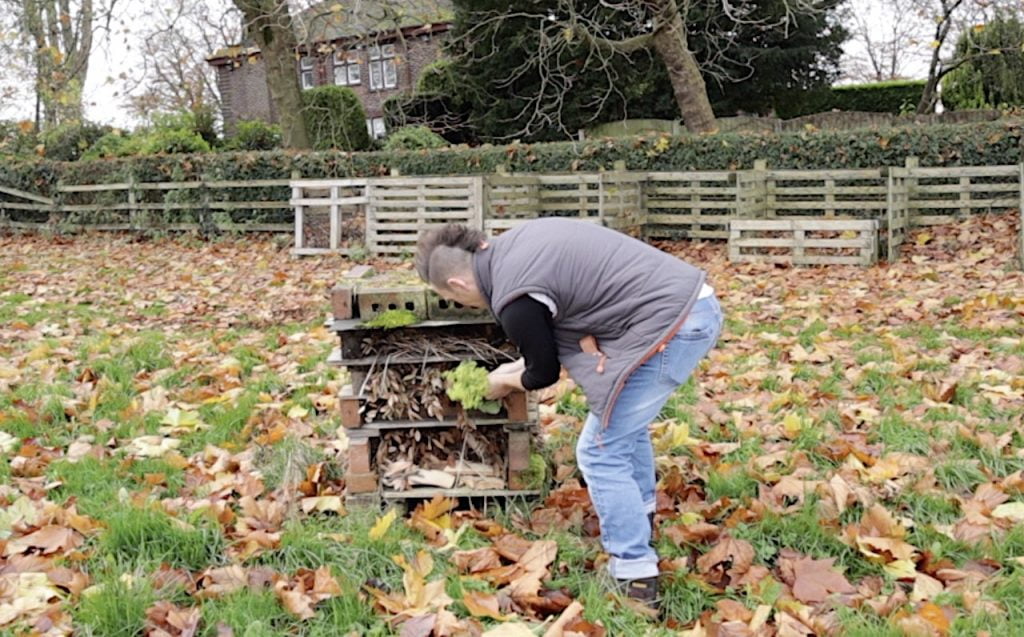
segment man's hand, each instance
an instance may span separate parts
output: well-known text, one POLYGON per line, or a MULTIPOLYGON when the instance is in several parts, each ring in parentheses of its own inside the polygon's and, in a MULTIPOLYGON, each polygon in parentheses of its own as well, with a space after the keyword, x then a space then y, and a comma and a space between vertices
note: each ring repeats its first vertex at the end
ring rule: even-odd
POLYGON ((522 376, 525 369, 525 362, 523 358, 513 362, 504 364, 488 374, 488 378, 490 385, 486 398, 490 400, 502 398, 513 391, 525 391, 522 385, 522 376))

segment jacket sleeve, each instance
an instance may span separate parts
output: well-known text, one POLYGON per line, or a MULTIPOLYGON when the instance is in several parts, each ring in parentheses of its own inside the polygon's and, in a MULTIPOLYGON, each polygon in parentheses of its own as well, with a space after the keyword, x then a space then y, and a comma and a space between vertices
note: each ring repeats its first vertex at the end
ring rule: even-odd
POLYGON ((524 388, 530 390, 543 388, 558 382, 561 366, 558 359, 557 348, 554 337, 550 311, 544 304, 525 294, 508 303, 502 311, 499 318, 502 328, 508 337, 518 348, 525 359, 526 367, 521 380, 524 388))

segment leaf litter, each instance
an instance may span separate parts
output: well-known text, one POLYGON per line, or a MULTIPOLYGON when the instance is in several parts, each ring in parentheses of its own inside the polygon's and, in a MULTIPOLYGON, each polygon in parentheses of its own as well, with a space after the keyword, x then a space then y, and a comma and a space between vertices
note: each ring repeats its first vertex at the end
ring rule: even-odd
MULTIPOLYGON (((260 563, 280 550, 288 524, 315 524, 345 516, 344 475, 331 472, 348 444, 334 414, 343 378, 324 364, 334 338, 320 325, 341 261, 327 257, 293 260, 269 243, 247 240, 200 244, 163 240, 140 244, 112 237, 0 238, 0 344, 0 453, 6 472, 0 491, 0 630, 71 635, 83 595, 95 588, 98 542, 108 531, 102 506, 79 512, 99 478, 76 483, 67 466, 110 467, 111 506, 155 508, 184 532, 196 532, 195 514, 205 517, 226 543, 222 561, 194 571, 162 567, 130 576, 149 580, 158 595, 139 620, 149 635, 188 635, 228 627, 205 625, 204 604, 246 591, 267 591, 294 621, 314 622, 332 598, 358 594, 403 635, 604 635, 612 617, 633 611, 615 596, 586 601, 566 569, 601 572, 597 519, 572 458, 581 402, 567 380, 545 393, 541 425, 554 488, 528 515, 498 521, 439 497, 404 515, 393 509, 361 530, 370 546, 406 547, 390 561, 402 575, 400 588, 372 586, 378 573, 343 573, 329 563, 294 569, 260 563), (564 552, 554 538, 563 531, 581 539, 590 552, 583 558, 564 552), (246 404, 239 426, 224 428, 225 413, 246 404), (291 451, 296 440, 319 456, 291 451), (266 462, 280 454, 280 472, 266 462)), ((844 625, 837 606, 913 635, 946 635, 978 613, 998 618, 1022 601, 1004 593, 1024 568, 1015 534, 1024 516, 1024 338, 1024 278, 1012 264, 1015 220, 989 214, 928 230, 927 240, 909 242, 899 263, 872 267, 793 268, 728 264, 722 245, 666 242, 661 247, 708 269, 726 308, 728 327, 698 377, 652 429, 660 470, 656 530, 662 552, 663 588, 696 587, 700 600, 688 614, 661 617, 666 627, 687 635, 839 635, 844 625)), ((317 532, 318 542, 355 543, 352 533, 317 532)))

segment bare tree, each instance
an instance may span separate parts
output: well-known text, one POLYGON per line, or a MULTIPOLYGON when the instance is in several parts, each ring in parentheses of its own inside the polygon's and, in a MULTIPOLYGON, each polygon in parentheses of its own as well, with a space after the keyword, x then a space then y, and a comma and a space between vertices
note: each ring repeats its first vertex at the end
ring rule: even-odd
POLYGON ((36 97, 36 127, 51 128, 61 124, 81 121, 83 112, 82 92, 89 70, 89 60, 96 34, 108 29, 117 0, 2 0, 4 6, 16 15, 22 38, 20 42, 31 50, 33 83, 36 97))
POLYGON ((514 20, 537 25, 535 53, 498 84, 504 88, 513 87, 526 75, 540 76, 540 88, 534 95, 518 95, 524 105, 521 113, 532 131, 544 126, 561 128, 561 106, 568 91, 572 91, 579 72, 579 59, 574 53, 581 43, 586 45, 585 67, 606 73, 606 89, 592 100, 596 110, 606 98, 620 92, 620 85, 633 79, 619 76, 612 61, 617 56, 628 56, 645 51, 659 59, 666 68, 680 116, 689 131, 702 134, 717 132, 717 123, 707 94, 705 76, 725 83, 745 79, 732 76, 739 65, 728 56, 741 26, 787 30, 803 15, 820 13, 827 3, 816 0, 782 0, 783 10, 770 19, 758 16, 752 3, 727 0, 557 0, 551 10, 474 11, 463 42, 457 42, 455 55, 479 64, 495 54, 495 35, 505 21, 514 20), (694 30, 713 25, 713 30, 702 34, 705 64, 700 66, 691 48, 690 37, 694 30), (710 13, 722 13, 718 21, 702 23, 702 17, 710 13))
POLYGON ((257 42, 266 72, 268 89, 279 114, 283 143, 286 148, 305 149, 310 147, 310 141, 302 111, 301 89, 296 68, 296 55, 298 44, 289 5, 287 0, 232 0, 244 17, 245 31, 257 42))
POLYGON ((857 6, 848 12, 852 39, 859 49, 847 62, 847 77, 854 80, 879 82, 907 78, 909 69, 915 61, 913 53, 927 37, 927 25, 922 22, 918 5, 920 0, 862 0, 857 6))
POLYGON ((164 0, 150 7, 151 20, 140 35, 142 46, 141 64, 137 72, 126 78, 129 108, 135 116, 143 118, 156 111, 186 111, 203 118, 207 113, 218 111, 221 105, 214 70, 206 61, 206 56, 229 43, 237 43, 241 38, 242 19, 234 5, 226 1, 219 4, 208 0, 164 0))

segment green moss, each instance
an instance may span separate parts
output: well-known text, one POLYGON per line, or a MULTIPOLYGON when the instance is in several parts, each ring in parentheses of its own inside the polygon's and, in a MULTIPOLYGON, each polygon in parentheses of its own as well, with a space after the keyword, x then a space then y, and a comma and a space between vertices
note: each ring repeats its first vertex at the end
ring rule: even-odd
POLYGON ((363 323, 366 327, 386 329, 394 329, 411 325, 417 323, 420 319, 418 315, 412 311, 405 309, 387 310, 386 311, 363 323))

